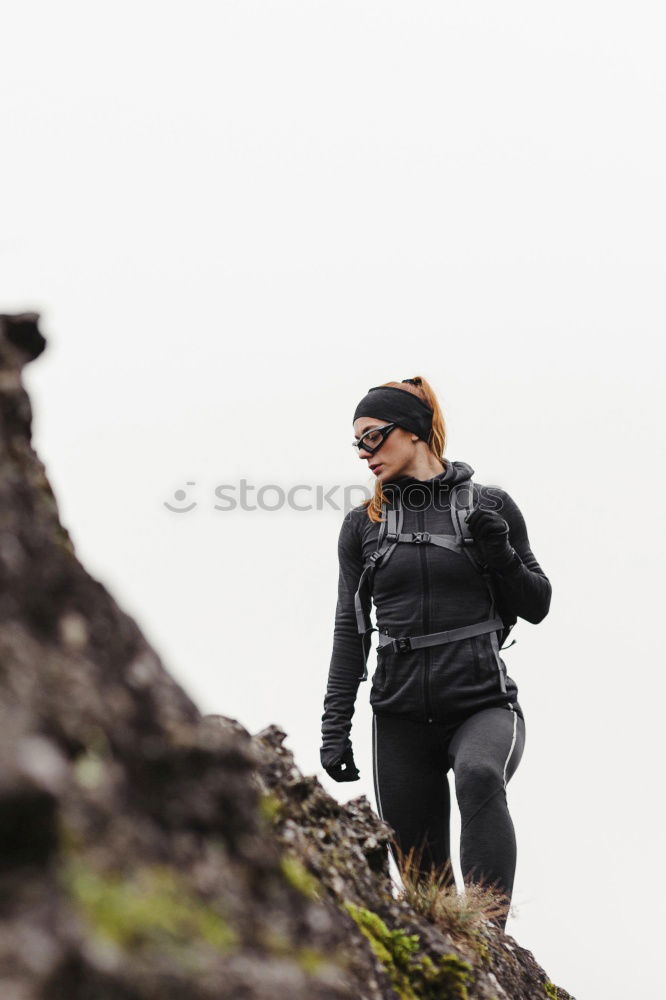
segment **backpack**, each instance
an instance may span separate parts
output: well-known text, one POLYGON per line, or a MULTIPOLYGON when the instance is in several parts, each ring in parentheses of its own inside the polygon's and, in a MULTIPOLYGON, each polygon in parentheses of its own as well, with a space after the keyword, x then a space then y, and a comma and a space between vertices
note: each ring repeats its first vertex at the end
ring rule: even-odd
POLYGON ((368 678, 367 661, 371 645, 371 633, 376 631, 363 607, 363 597, 371 597, 374 575, 379 565, 385 565, 398 543, 431 544, 457 552, 468 558, 476 571, 483 576, 490 595, 490 615, 486 620, 440 632, 416 636, 394 637, 378 632, 378 648, 390 647, 397 653, 440 644, 490 632, 500 679, 501 691, 506 692, 505 678, 499 656, 499 652, 508 636, 515 623, 506 624, 496 611, 496 597, 490 572, 475 550, 475 541, 465 520, 474 507, 472 479, 453 486, 450 493, 451 511, 455 535, 437 535, 426 531, 402 533, 403 510, 399 491, 395 505, 388 509, 386 501, 382 502, 382 517, 376 550, 371 554, 362 571, 355 596, 355 611, 358 631, 362 636, 364 670, 361 680, 368 678))

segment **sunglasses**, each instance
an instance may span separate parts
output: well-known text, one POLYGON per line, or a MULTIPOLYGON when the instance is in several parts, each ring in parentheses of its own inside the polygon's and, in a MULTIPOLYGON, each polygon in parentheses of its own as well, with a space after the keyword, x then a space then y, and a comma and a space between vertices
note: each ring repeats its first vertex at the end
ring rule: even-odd
POLYGON ((398 425, 393 422, 377 428, 372 428, 352 443, 352 447, 360 451, 361 449, 371 454, 375 453, 383 444, 389 433, 398 425))

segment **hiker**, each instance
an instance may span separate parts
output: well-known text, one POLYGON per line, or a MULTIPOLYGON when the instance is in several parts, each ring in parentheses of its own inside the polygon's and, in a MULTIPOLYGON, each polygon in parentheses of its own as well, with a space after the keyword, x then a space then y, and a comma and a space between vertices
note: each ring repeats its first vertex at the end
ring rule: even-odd
MULTIPOLYGON (((502 489, 473 482, 474 469, 467 463, 445 459, 446 427, 435 393, 425 378, 419 376, 370 388, 354 411, 355 448, 376 477, 374 496, 345 514, 338 539, 339 576, 333 645, 322 719, 321 765, 336 782, 359 779, 349 734, 359 682, 366 679, 372 631, 378 631, 377 664, 371 683, 373 781, 379 815, 393 828, 403 857, 413 848, 418 879, 434 868, 446 872, 446 885, 455 886, 450 857, 450 799, 447 773, 452 767, 461 819, 460 863, 465 885, 478 881, 504 894, 506 911, 511 898, 516 864, 516 840, 505 791, 522 758, 526 725, 515 681, 509 676, 500 652, 518 616, 536 625, 548 614, 552 586, 531 551, 524 519, 514 500, 502 489), (377 629, 370 624, 371 599, 375 600, 377 629)), ((399 866, 399 855, 393 842, 390 847, 399 866)), ((507 912, 497 922, 504 929, 507 912)))

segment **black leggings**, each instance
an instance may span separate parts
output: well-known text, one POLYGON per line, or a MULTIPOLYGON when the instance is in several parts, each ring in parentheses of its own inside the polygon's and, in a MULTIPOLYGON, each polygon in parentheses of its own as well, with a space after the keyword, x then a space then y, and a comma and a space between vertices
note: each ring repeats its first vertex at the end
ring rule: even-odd
MULTIPOLYGON (((379 815, 394 829, 399 846, 405 854, 414 846, 418 871, 425 873, 433 866, 447 867, 449 884, 454 885, 450 859, 450 795, 447 774, 450 767, 454 770, 456 795, 461 815, 460 859, 464 882, 479 881, 493 885, 511 899, 516 863, 516 838, 506 799, 506 785, 516 770, 523 753, 525 738, 525 722, 515 711, 499 706, 476 712, 463 721, 453 724, 420 722, 396 715, 373 715, 373 778, 379 815)), ((390 846, 399 868, 396 847, 390 846)), ((506 919, 498 921, 505 927, 506 919)))

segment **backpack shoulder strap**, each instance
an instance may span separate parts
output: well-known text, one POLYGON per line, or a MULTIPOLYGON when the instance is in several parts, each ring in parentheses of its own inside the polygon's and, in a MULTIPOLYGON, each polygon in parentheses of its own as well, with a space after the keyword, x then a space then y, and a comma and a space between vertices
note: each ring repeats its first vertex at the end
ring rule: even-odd
MULTIPOLYGON (((474 541, 467 523, 466 518, 476 506, 474 493, 475 485, 471 479, 464 483, 458 484, 451 489, 451 510, 453 523, 457 538, 463 550, 477 570, 484 576, 490 595, 492 603, 491 608, 492 614, 496 613, 496 598, 491 575, 474 550, 474 541)), ((508 648, 504 646, 513 627, 513 624, 505 624, 499 649, 508 648)), ((514 640, 508 645, 512 645, 518 640, 514 640)))
POLYGON ((398 493, 398 499, 395 506, 388 509, 385 500, 382 504, 382 515, 376 548, 363 568, 354 598, 357 629, 362 636, 362 643, 364 662, 364 670, 361 680, 367 680, 367 661, 371 645, 371 633, 376 630, 364 608, 364 602, 372 596, 374 574, 378 565, 387 561, 398 543, 397 539, 402 529, 403 512, 398 493))
POLYGON ((468 525, 466 519, 474 508, 474 482, 470 480, 454 485, 451 491, 451 515, 456 537, 461 549, 470 560, 477 571, 482 571, 482 565, 474 550, 475 542, 468 525))

